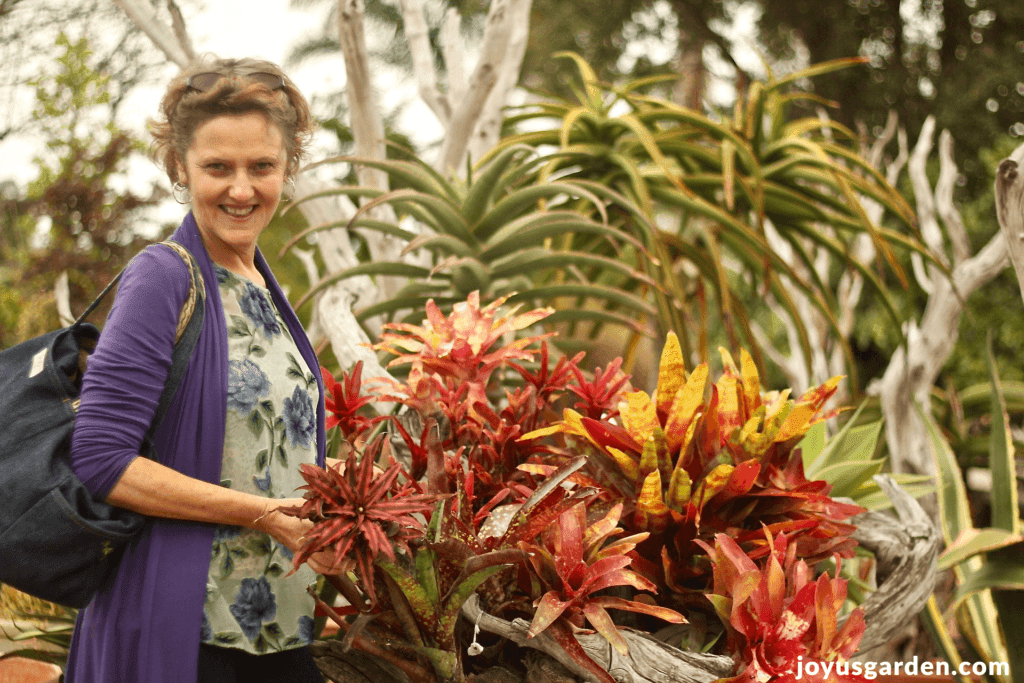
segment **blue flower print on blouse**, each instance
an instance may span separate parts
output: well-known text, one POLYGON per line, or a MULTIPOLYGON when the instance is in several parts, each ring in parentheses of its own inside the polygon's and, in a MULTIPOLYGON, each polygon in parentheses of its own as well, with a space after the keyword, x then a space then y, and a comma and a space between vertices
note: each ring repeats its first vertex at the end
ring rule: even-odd
POLYGON ((316 416, 312 401, 306 391, 296 385, 291 398, 283 398, 283 417, 287 436, 293 447, 298 445, 304 448, 308 448, 316 430, 316 416))
POLYGON ((262 622, 272 620, 276 616, 277 610, 276 600, 269 583, 264 576, 257 580, 250 578, 243 579, 234 603, 230 608, 231 613, 238 623, 244 635, 251 641, 256 640, 262 628, 262 622))
POLYGON ((270 491, 272 481, 270 472, 268 471, 265 476, 266 477, 260 478, 254 474, 253 479, 254 485, 261 491, 266 492, 270 491))
POLYGON ((229 409, 233 409, 243 415, 247 415, 254 410, 259 399, 268 396, 271 387, 268 378, 258 366, 248 357, 239 362, 234 360, 229 361, 229 371, 227 405, 229 409))
POLYGON ((299 624, 298 637, 307 645, 312 644, 314 637, 314 618, 305 615, 299 618, 299 624))
POLYGON ((267 338, 280 335, 281 330, 274 307, 258 289, 251 283, 247 282, 243 293, 239 300, 240 309, 258 329, 262 330, 267 338))

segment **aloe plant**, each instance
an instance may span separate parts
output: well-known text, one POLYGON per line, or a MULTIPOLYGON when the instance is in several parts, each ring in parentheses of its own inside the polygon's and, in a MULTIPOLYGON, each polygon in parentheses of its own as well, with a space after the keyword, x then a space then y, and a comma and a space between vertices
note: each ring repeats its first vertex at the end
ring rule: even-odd
MULTIPOLYGON (((918 406, 918 413, 926 424, 936 460, 941 524, 947 547, 938 562, 939 569, 952 569, 956 578, 956 590, 947 611, 955 614, 962 634, 968 639, 980 658, 992 662, 1009 662, 1011 677, 997 676, 1000 681, 1024 680, 1024 555, 1024 542, 1017 498, 1014 452, 1001 382, 996 371, 990 343, 988 357, 991 387, 991 426, 989 461, 993 484, 991 493, 992 527, 980 529, 975 527, 970 516, 966 491, 956 457, 932 416, 918 406)), ((925 614, 938 645, 951 663, 959 664, 960 656, 953 645, 937 606, 933 604, 925 614)))
MULTIPOLYGON (((853 259, 848 248, 853 237, 866 232, 899 281, 905 280, 894 249, 907 248, 930 257, 917 234, 913 214, 906 202, 852 147, 857 137, 843 126, 816 118, 790 119, 790 103, 814 96, 790 89, 795 82, 861 63, 858 58, 823 63, 780 79, 753 83, 738 99, 733 115, 718 120, 660 98, 640 94, 659 79, 645 78, 616 87, 599 83, 591 67, 576 54, 565 53, 578 67, 582 83, 574 100, 532 103, 505 121, 510 129, 528 123, 530 131, 506 136, 491 154, 498 155, 517 144, 558 146, 547 164, 536 171, 538 183, 550 177, 578 183, 608 202, 611 221, 639 239, 654 258, 642 264, 659 286, 651 289, 663 331, 676 331, 688 358, 694 347, 689 335, 695 328, 702 335, 700 349, 706 355, 707 309, 716 303, 734 349, 741 347, 740 330, 757 356, 749 326, 751 297, 724 263, 728 260, 738 263, 740 273, 792 311, 796 305, 790 292, 801 291, 835 328, 833 291, 812 263, 814 249, 827 251, 841 264, 860 273, 897 326, 901 319, 881 278, 866 264, 853 259), (857 196, 867 196, 889 209, 900 229, 871 223, 857 196), (803 277, 768 241, 768 223, 789 246, 808 274, 803 277)), ((796 325, 806 358, 811 358, 806 331, 796 325)), ((567 237, 562 248, 576 247, 567 237)), ((580 202, 577 208, 584 213, 590 210, 580 202)))
POLYGON ((549 180, 538 182, 532 172, 547 160, 527 145, 511 145, 477 166, 465 182, 444 178, 419 159, 382 161, 341 156, 320 162, 326 164, 345 162, 377 168, 407 186, 389 193, 362 187, 340 187, 298 200, 288 210, 328 193, 367 199, 350 221, 309 227, 284 246, 282 254, 308 235, 322 229, 345 227, 376 231, 406 240, 405 253, 421 250, 430 254, 429 265, 416 265, 400 261, 381 261, 363 264, 328 276, 313 285, 295 305, 302 306, 326 286, 353 275, 404 276, 409 282, 393 298, 356 309, 359 321, 381 314, 392 319, 404 312, 418 315, 429 299, 446 311, 476 290, 486 304, 506 295, 514 302, 532 301, 547 303, 569 296, 599 301, 624 313, 612 314, 602 308, 566 310, 553 314, 549 323, 568 318, 618 322, 636 331, 644 331, 643 318, 657 314, 652 304, 631 290, 655 285, 645 273, 619 258, 618 254, 645 254, 644 244, 609 223, 604 201, 589 188, 573 181, 549 180), (382 204, 392 205, 399 216, 415 218, 421 228, 418 234, 398 225, 367 218, 368 211, 382 204), (579 199, 593 209, 585 215, 570 201, 579 199), (571 237, 571 249, 555 246, 566 237, 571 237))

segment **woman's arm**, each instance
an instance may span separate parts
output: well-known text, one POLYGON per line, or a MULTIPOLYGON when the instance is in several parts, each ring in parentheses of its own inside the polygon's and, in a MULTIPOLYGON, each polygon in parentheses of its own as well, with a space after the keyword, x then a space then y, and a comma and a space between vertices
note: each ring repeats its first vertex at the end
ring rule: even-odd
MULTIPOLYGON (((300 550, 304 541, 303 535, 312 527, 312 523, 279 512, 278 508, 301 505, 302 499, 272 499, 238 491, 195 479, 147 458, 137 457, 126 468, 105 499, 107 503, 151 516, 246 527, 266 533, 293 552, 300 550)), ((333 558, 330 553, 318 553, 310 558, 308 563, 316 571, 323 573, 333 565, 333 558)))

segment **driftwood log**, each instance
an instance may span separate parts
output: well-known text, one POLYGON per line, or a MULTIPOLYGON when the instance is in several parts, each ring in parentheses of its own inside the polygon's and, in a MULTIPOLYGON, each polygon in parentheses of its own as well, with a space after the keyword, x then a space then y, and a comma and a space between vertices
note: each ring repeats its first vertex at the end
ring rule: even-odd
MULTIPOLYGON (((890 498, 897 516, 882 512, 866 512, 852 519, 858 528, 853 537, 876 556, 878 589, 863 603, 866 628, 860 647, 861 653, 885 643, 923 608, 934 587, 936 574, 935 567, 941 540, 938 531, 919 504, 886 474, 874 478, 890 498)), ((629 657, 622 657, 598 633, 577 635, 577 639, 588 655, 620 683, 709 683, 733 673, 734 661, 728 657, 684 651, 657 640, 648 634, 628 629, 621 629, 630 649, 629 657)), ((344 653, 338 640, 315 643, 313 652, 322 671, 336 683, 407 683, 408 679, 392 665, 356 651, 344 653)), ((528 623, 520 618, 510 622, 483 612, 475 595, 463 606, 463 616, 482 630, 496 634, 521 646, 538 650, 555 659, 582 681, 596 681, 595 677, 574 663, 553 639, 544 633, 532 638, 527 637, 528 623)))

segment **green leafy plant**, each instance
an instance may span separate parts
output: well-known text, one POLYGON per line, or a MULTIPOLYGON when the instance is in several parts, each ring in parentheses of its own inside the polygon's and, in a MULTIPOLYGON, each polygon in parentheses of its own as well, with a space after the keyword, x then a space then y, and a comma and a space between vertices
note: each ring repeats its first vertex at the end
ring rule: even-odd
MULTIPOLYGON (((642 92, 657 84, 660 78, 644 78, 616 87, 600 83, 591 67, 574 52, 557 55, 575 61, 582 83, 573 99, 528 104, 505 121, 512 131, 523 123, 530 131, 505 136, 492 154, 499 154, 512 145, 557 146, 548 163, 537 172, 538 183, 549 177, 578 183, 608 203, 609 221, 639 239, 654 259, 642 262, 646 273, 660 286, 650 290, 662 331, 675 331, 687 355, 696 349, 707 358, 708 310, 716 305, 733 349, 748 345, 757 357, 757 346, 748 324, 752 314, 748 303, 769 292, 791 312, 797 304, 791 293, 798 291, 836 328, 833 288, 812 263, 815 249, 830 253, 843 267, 859 272, 897 326, 901 319, 884 283, 869 265, 850 257, 849 242, 859 234, 870 234, 877 251, 899 281, 905 279, 894 250, 904 248, 930 256, 917 235, 912 212, 904 200, 854 149, 857 136, 841 125, 815 117, 792 119, 793 103, 804 99, 829 104, 792 87, 793 83, 861 63, 860 58, 831 61, 769 82, 754 82, 738 98, 734 112, 717 119, 642 92), (888 209, 900 229, 871 224, 857 196, 869 197, 888 209), (774 230, 807 273, 803 276, 768 239, 774 230), (699 347, 690 340, 694 333, 701 336, 699 347), (739 266, 726 268, 727 258, 739 266)), ((797 336, 807 358, 811 357, 807 335, 794 311, 797 336)), ((578 202, 578 210, 587 214, 591 209, 578 202)))
MULTIPOLYGON (((988 356, 991 385, 991 427, 989 460, 993 484, 991 493, 992 527, 977 529, 971 518, 966 491, 956 456, 932 417, 918 407, 918 413, 927 426, 936 462, 941 525, 947 548, 939 559, 939 569, 953 569, 956 580, 956 590, 947 611, 955 614, 957 625, 980 659, 995 662, 1009 662, 1010 678, 996 676, 1001 680, 1015 680, 1024 675, 1024 623, 1021 618, 1024 605, 1024 566, 1020 552, 1024 548, 1017 494, 1013 446, 1001 383, 995 369, 990 347, 988 356)), ((962 658, 949 635, 935 599, 924 614, 939 645, 950 662, 958 666, 962 658)))

